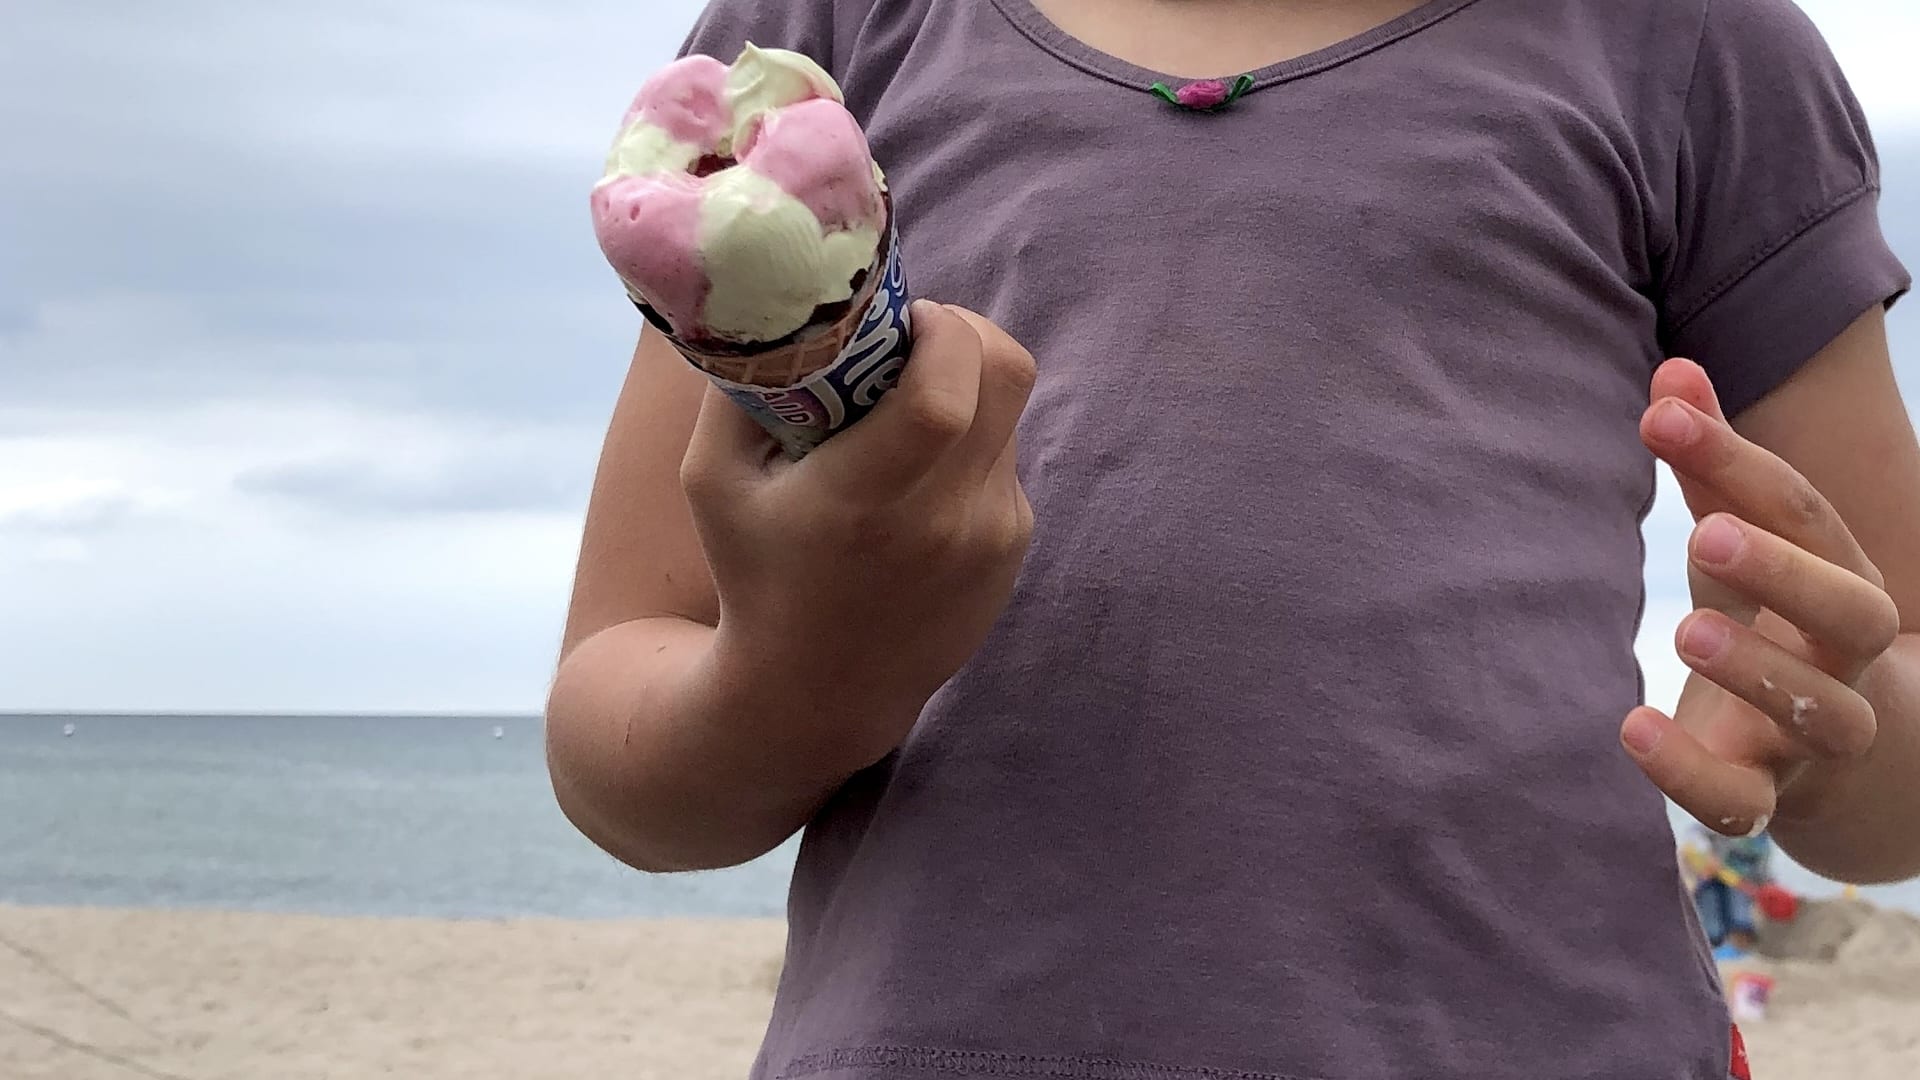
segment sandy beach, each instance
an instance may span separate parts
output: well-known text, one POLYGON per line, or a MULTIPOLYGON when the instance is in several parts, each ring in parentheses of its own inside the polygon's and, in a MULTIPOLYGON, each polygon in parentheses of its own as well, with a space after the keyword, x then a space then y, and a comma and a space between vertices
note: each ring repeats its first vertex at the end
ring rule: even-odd
MULTIPOLYGON (((424 1080, 552 1080, 618 1076, 632 1080, 740 1080, 754 1055, 777 977, 784 932, 778 921, 722 920, 590 922, 553 920, 467 921, 326 918, 222 913, 0 907, 0 1076, 15 1080, 308 1080, 392 1075, 424 1080)), ((1757 1080, 1909 1080, 1920 1075, 1920 919, 1852 901, 1809 904, 1797 922, 1769 934, 1763 968, 1779 979, 1767 1020, 1746 1026, 1757 1080)))
POLYGON ((778 921, 466 921, 317 918, 276 915, 0 907, 0 1076, 8 1080, 340 1080, 389 1075, 418 1080, 569 1080, 617 1076, 627 1080, 740 1080, 758 1047, 779 968, 785 928, 778 921))

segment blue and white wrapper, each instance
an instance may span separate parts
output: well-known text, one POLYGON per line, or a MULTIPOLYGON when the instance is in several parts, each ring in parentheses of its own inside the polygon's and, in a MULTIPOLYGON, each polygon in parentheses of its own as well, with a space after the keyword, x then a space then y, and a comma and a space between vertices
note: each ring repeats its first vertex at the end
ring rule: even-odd
POLYGON ((880 255, 846 313, 836 324, 802 329, 795 338, 755 350, 724 354, 691 346, 674 336, 663 319, 638 297, 633 300, 647 318, 699 369, 770 434, 790 458, 798 459, 869 412, 884 393, 896 385, 911 351, 910 301, 891 212, 880 255), (767 385, 769 372, 779 374, 770 381, 786 385, 767 385))

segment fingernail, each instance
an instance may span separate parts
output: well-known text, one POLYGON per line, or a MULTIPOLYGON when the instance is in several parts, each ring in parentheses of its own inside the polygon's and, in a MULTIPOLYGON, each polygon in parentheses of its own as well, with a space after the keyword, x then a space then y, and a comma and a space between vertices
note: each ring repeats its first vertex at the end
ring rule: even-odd
POLYGON ((1745 538, 1739 527, 1722 517, 1715 516, 1709 519, 1701 525, 1695 536, 1694 551, 1697 558, 1708 563, 1725 565, 1732 562, 1739 554, 1745 538))
POLYGON ((1717 619, 1698 617, 1691 621, 1682 635, 1681 650, 1692 658, 1703 662, 1715 660, 1725 651, 1731 640, 1731 634, 1717 619))
POLYGON ((1650 427, 1655 438, 1663 442, 1675 444, 1684 444, 1691 441, 1694 431, 1694 423, 1690 414, 1677 402, 1667 401, 1656 408, 1651 418, 1650 427))
POLYGON ((1651 754, 1658 746, 1662 736, 1662 731, 1658 725, 1646 717, 1636 715, 1629 718, 1623 728, 1622 739, 1629 749, 1640 755, 1651 754))

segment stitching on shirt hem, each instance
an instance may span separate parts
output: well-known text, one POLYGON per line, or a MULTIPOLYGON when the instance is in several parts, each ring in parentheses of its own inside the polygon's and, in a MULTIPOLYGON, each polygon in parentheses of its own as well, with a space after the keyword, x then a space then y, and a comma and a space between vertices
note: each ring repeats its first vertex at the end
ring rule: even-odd
POLYGON ((791 1080, 864 1067, 879 1067, 941 1073, 982 1073, 994 1076, 1041 1078, 1045 1080, 1317 1080, 1301 1075, 1091 1058, 1035 1055, 895 1046, 858 1046, 841 1048, 795 1058, 778 1075, 779 1080, 791 1080))
POLYGON ((1705 313, 1719 300, 1767 262, 1817 227, 1877 190, 1877 185, 1869 179, 1825 205, 1802 215, 1779 240, 1757 249, 1754 254, 1708 289, 1703 298, 1688 308, 1685 315, 1676 319, 1670 333, 1676 336, 1705 313))

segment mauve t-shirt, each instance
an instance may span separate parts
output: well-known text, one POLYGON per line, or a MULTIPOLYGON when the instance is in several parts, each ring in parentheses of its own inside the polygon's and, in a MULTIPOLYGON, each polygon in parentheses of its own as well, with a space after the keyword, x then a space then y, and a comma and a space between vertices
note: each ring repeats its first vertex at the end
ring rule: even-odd
POLYGON ((1028 0, 717 0, 686 46, 730 60, 745 40, 808 52, 839 78, 895 191, 910 289, 987 313, 1032 349, 1040 372, 1019 445, 1037 533, 1011 605, 978 655, 936 696, 900 750, 844 787, 805 832, 789 900, 790 946, 756 1077, 903 1080, 934 1076, 1173 1080, 1722 1080, 1729 1070, 1728 1015, 1681 884, 1663 800, 1617 745, 1618 724, 1643 693, 1633 647, 1643 605, 1641 521, 1655 490, 1654 463, 1636 434, 1654 367, 1669 354, 1699 359, 1734 414, 1771 390, 1858 316, 1909 286, 1878 225, 1876 157, 1859 109, 1818 32, 1789 0, 1435 0, 1355 40, 1254 72, 1255 89, 1219 114, 1183 112, 1147 93, 1160 76, 1096 51, 1054 27, 1028 0))

